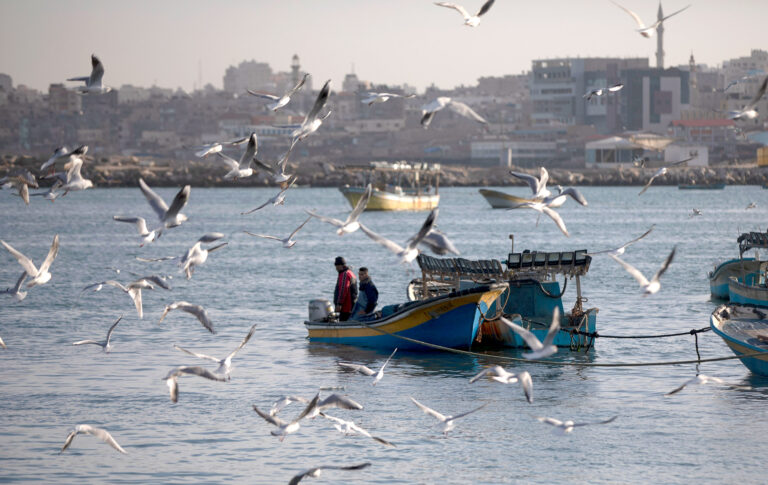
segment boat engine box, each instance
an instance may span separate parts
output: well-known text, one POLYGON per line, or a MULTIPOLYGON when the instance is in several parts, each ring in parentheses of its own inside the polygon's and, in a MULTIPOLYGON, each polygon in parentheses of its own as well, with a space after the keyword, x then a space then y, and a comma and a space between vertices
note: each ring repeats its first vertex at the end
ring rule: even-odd
POLYGON ((333 312, 333 308, 331 302, 327 300, 323 299, 316 299, 309 302, 309 321, 326 321, 331 316, 333 312))

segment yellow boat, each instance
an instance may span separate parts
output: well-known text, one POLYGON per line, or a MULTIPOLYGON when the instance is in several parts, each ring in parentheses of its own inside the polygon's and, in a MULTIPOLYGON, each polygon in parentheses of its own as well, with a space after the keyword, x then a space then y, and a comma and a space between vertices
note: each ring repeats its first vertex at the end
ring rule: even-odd
POLYGON ((439 203, 439 181, 440 167, 438 163, 430 165, 423 163, 410 164, 403 162, 390 163, 384 162, 371 162, 369 166, 359 167, 347 167, 347 170, 361 170, 363 175, 364 184, 360 186, 345 185, 339 189, 354 209, 369 182, 374 187, 365 210, 408 210, 419 211, 430 210, 437 207, 439 203))

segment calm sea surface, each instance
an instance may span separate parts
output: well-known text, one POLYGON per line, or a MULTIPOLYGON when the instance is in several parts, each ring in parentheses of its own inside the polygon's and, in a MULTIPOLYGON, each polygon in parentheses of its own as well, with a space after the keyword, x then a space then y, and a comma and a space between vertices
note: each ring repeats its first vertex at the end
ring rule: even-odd
MULTIPOLYGON (((50 283, 33 289, 21 304, 0 294, 0 334, 9 348, 0 352, 0 480, 54 483, 285 483, 295 474, 313 466, 373 463, 360 472, 328 471, 308 483, 765 483, 768 427, 768 381, 751 375, 738 360, 701 364, 700 371, 755 390, 732 390, 712 385, 691 387, 668 399, 663 395, 697 373, 696 365, 649 367, 554 367, 515 363, 512 370, 528 370, 533 376, 535 401, 528 405, 518 386, 481 381, 469 386, 468 379, 494 359, 451 354, 398 352, 376 388, 363 376, 339 369, 338 361, 353 361, 379 367, 388 353, 307 342, 304 324, 309 299, 331 298, 335 281, 334 256, 343 255, 352 267, 368 266, 384 304, 404 302, 406 283, 418 273, 397 264, 396 258, 359 232, 338 238, 331 226, 313 220, 298 233, 295 247, 287 251, 278 242, 249 237, 243 230, 285 237, 306 218, 305 208, 343 219, 350 208, 337 189, 298 189, 289 192, 285 206, 239 215, 278 192, 274 189, 193 189, 185 212, 190 220, 142 249, 132 225, 112 222, 112 215, 139 215, 154 222, 154 214, 137 189, 96 189, 68 195, 52 204, 36 197, 28 207, 7 191, 0 193, 0 237, 40 265, 55 233, 61 237, 50 283), (331 411, 398 445, 390 449, 362 436, 343 436, 322 418, 302 422, 301 430, 281 442, 269 434, 273 428, 251 410, 254 404, 264 409, 286 393, 311 397, 322 387, 338 387, 365 406, 365 411, 331 411), (255 323, 257 333, 235 359, 231 382, 214 382, 194 377, 181 378, 179 403, 171 404, 163 378, 174 366, 208 364, 173 349, 174 344, 222 358, 231 351, 255 323), (79 295, 83 286, 107 279, 131 282, 131 272, 173 274, 172 291, 144 291, 144 318, 139 320, 129 296, 112 287, 79 295), (173 262, 143 263, 134 258, 182 255, 204 232, 225 232, 229 246, 212 254, 188 282, 173 262), (409 395, 445 414, 455 414, 488 402, 484 409, 457 422, 457 428, 445 436, 409 401, 409 395), (106 428, 129 453, 123 456, 91 436, 78 436, 69 451, 57 454, 71 428, 82 422, 106 428), (218 333, 212 336, 190 315, 176 310, 158 325, 163 306, 178 299, 206 306, 218 333), (571 435, 557 436, 534 416, 583 421, 599 420, 618 415, 609 425, 577 428, 571 435), (95 346, 72 347, 74 340, 99 339, 121 314, 110 355, 95 346)), ((615 335, 659 334, 706 327, 716 303, 710 301, 707 274, 716 262, 738 255, 735 239, 740 232, 767 229, 768 192, 758 187, 728 187, 723 191, 682 191, 672 187, 654 187, 638 198, 639 188, 584 188, 588 208, 570 201, 560 211, 572 235, 567 239, 546 216, 536 228, 536 212, 492 210, 475 188, 443 188, 438 223, 467 258, 506 258, 512 233, 517 250, 596 250, 616 247, 657 224, 650 236, 630 248, 624 258, 650 277, 675 244, 679 250, 656 295, 643 298, 635 281, 609 257, 596 257, 582 285, 587 307, 599 307, 598 332, 615 335), (694 207, 703 211, 701 217, 688 217, 694 207), (744 210, 754 200, 757 209, 744 210)), ((584 363, 651 362, 696 359, 693 336, 648 340, 600 340, 588 355, 563 350, 553 358, 584 363)), ((372 229, 401 243, 418 229, 427 213, 365 213, 361 219, 372 229)), ((13 286, 21 270, 13 257, 0 247, 0 287, 13 286)), ((698 336, 702 358, 731 355, 724 343, 711 332, 698 336)), ((573 306, 576 285, 570 284, 563 303, 573 306)), ((301 410, 296 403, 282 412, 289 419, 301 410)), ((157 189, 170 202, 177 189, 157 189)), ((506 191, 525 196, 522 187, 506 191)))

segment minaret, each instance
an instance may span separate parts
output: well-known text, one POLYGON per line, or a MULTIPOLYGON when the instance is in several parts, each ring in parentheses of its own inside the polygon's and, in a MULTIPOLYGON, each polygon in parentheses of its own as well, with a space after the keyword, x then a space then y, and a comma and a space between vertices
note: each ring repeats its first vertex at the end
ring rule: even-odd
POLYGON ((291 68, 292 78, 292 86, 297 85, 300 80, 300 64, 298 55, 294 54, 292 58, 291 68))
POLYGON ((692 51, 689 61, 689 102, 692 107, 698 107, 698 97, 697 74, 697 70, 695 60, 692 51))
MULTIPOLYGON (((657 37, 656 66, 660 69, 664 68, 663 36, 664 30, 663 23, 662 21, 656 29, 657 37)), ((659 5, 657 16, 657 20, 660 21, 664 18, 661 3, 659 5)))

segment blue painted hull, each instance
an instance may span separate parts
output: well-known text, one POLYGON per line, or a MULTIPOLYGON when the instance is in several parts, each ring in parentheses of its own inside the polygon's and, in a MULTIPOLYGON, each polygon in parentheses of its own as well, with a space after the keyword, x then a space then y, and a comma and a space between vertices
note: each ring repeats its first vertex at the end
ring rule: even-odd
POLYGON ((756 285, 757 274, 749 274, 739 281, 733 278, 728 283, 729 293, 729 298, 732 303, 754 305, 764 307, 768 307, 768 287, 760 286, 756 285))
MULTIPOLYGON (((710 321, 710 325, 713 332, 722 338, 735 355, 743 355, 747 353, 768 351, 768 341, 757 337, 759 335, 768 335, 768 320, 757 318, 743 318, 724 316, 723 309, 727 306, 721 306, 713 312, 710 321)), ((768 356, 740 358, 741 362, 753 373, 763 376, 768 376, 768 356)), ((748 307, 741 307, 737 305, 729 305, 727 308, 733 312, 749 312, 753 311, 748 307)))
POLYGON ((756 272, 759 268, 759 262, 752 258, 737 259, 728 260, 719 264, 709 275, 711 297, 715 299, 727 300, 730 298, 728 284, 731 275, 741 280, 748 273, 756 272))

